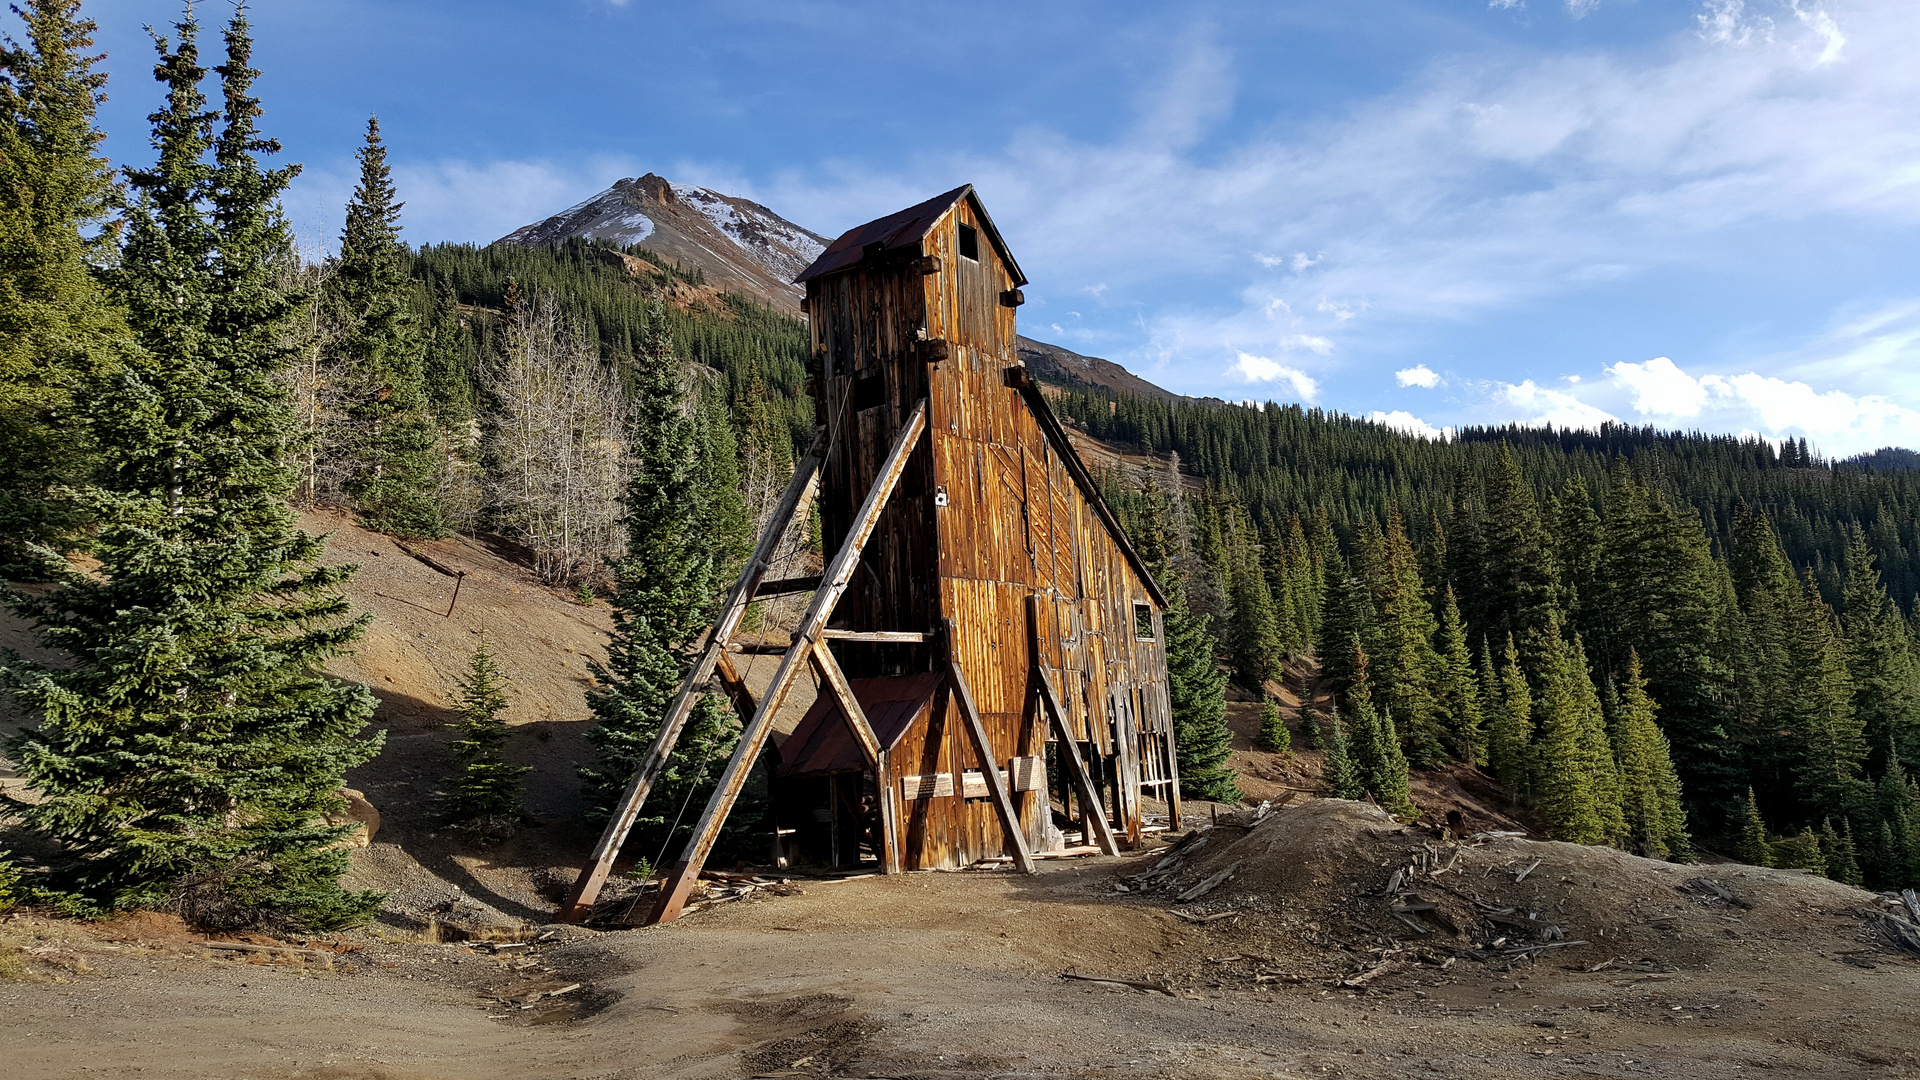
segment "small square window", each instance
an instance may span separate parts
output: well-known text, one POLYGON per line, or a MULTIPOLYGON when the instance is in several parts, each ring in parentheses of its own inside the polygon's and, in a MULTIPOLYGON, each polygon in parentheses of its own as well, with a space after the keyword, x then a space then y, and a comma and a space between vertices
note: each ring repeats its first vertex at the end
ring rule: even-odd
POLYGON ((1138 640, 1154 640, 1155 634, 1152 609, 1150 605, 1142 603, 1135 603, 1133 607, 1135 635, 1138 640))
POLYGON ((973 260, 978 261, 979 255, 978 230, 971 226, 961 223, 958 227, 958 242, 959 254, 963 257, 973 260))

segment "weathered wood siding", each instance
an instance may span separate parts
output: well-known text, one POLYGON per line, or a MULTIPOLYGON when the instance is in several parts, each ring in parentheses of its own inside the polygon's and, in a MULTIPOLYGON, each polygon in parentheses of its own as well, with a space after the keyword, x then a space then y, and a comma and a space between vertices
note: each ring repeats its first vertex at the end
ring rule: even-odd
MULTIPOLYGON (((938 273, 925 273, 912 259, 872 260, 808 283, 813 336, 822 358, 824 414, 836 435, 823 478, 823 533, 829 551, 837 545, 901 422, 922 395, 930 398, 929 435, 866 552, 871 574, 859 574, 835 621, 852 628, 925 630, 952 618, 959 665, 973 689, 997 762, 978 762, 948 693, 910 730, 890 757, 888 782, 945 771, 956 776, 950 793, 903 802, 906 867, 954 866, 1003 853, 1006 843, 990 799, 966 799, 962 773, 1045 752, 1047 725, 1029 701, 1028 595, 1044 595, 1038 642, 1116 825, 1139 839, 1141 787, 1171 774, 1171 733, 1161 615, 1146 586, 1108 531, 1037 419, 1004 373, 1015 363, 1015 310, 1001 299, 1014 284, 971 197, 962 199, 932 228, 919 253, 937 258, 938 273), (978 260, 959 255, 958 227, 979 229, 978 260), (947 358, 929 365, 919 338, 945 340, 947 358), (1135 634, 1135 604, 1147 605, 1154 633, 1145 639, 1135 634), (876 399, 869 378, 884 379, 883 401, 867 410, 853 407, 876 399)), ((935 646, 850 646, 835 644, 851 677, 937 669, 935 646)), ((1048 793, 1032 789, 1014 797, 1030 846, 1045 845, 1048 793)))

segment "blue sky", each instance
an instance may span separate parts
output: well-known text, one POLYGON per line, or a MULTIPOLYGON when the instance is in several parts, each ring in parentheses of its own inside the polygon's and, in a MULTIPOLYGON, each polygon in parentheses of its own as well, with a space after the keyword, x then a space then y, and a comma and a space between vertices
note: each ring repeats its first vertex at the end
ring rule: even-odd
MULTIPOLYGON (((1020 321, 1027 334, 1118 361, 1172 390, 1237 399, 1303 401, 1424 431, 1504 421, 1588 425, 1609 417, 1668 427, 1806 437, 1831 455, 1920 441, 1920 3, 1904 0, 1356 0, 1339 3, 914 3, 347 0, 262 3, 254 13, 267 126, 306 167, 288 209, 309 244, 329 244, 353 178, 352 154, 368 113, 381 115, 413 241, 487 241, 646 170, 753 198, 827 236, 965 181, 975 182, 1033 282, 1020 321)), ((158 100, 142 25, 177 18, 175 3, 95 2, 113 82, 103 120, 116 161, 147 160, 143 117, 158 100)))

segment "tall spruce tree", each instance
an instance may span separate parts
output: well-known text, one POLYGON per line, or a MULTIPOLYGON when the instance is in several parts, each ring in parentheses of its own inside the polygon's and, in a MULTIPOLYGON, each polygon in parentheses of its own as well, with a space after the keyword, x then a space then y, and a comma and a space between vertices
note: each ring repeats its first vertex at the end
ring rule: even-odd
POLYGON ((1897 746, 1901 757, 1920 760, 1920 656, 1901 613, 1886 592, 1863 530, 1851 529, 1845 553, 1845 586, 1842 597, 1841 620, 1847 666, 1853 689, 1853 708, 1867 746, 1874 754, 1869 767, 1879 772, 1887 766, 1882 750, 1889 745, 1897 746))
MULTIPOLYGON (((716 464, 702 460, 703 436, 712 435, 677 359, 662 310, 656 308, 645 330, 645 344, 632 379, 633 472, 626 495, 628 550, 614 565, 613 627, 606 665, 592 665, 598 684, 586 697, 597 722, 587 735, 601 755, 598 764, 581 770, 590 814, 605 818, 657 735, 667 709, 692 662, 692 650, 717 609, 729 538, 709 538, 714 494, 704 481, 716 464)), ((636 822, 637 840, 667 844, 678 806, 698 799, 717 778, 740 734, 727 706, 713 694, 702 694, 652 792, 647 815, 636 822)))
POLYGON ((1619 697, 1611 733, 1619 778, 1628 849, 1650 858, 1682 857, 1691 852, 1680 783, 1671 761, 1667 740, 1656 723, 1657 706, 1647 691, 1637 653, 1630 653, 1625 690, 1619 697))
POLYGON ((1452 588, 1445 589, 1436 651, 1440 667, 1436 701, 1442 717, 1442 738, 1449 753, 1470 765, 1477 765, 1485 761, 1487 752, 1482 695, 1469 650, 1466 630, 1452 588))
POLYGON ((402 203, 398 201, 377 119, 369 118, 363 147, 358 152, 361 177, 346 211, 339 252, 323 298, 337 332, 333 347, 345 376, 346 445, 340 449, 348 461, 344 488, 373 528, 409 536, 437 536, 446 531, 436 497, 446 458, 424 389, 425 337, 407 300, 410 254, 399 237, 402 203))
POLYGON ((1524 661, 1531 667, 1535 656, 1553 648, 1547 637, 1549 626, 1563 622, 1563 597, 1551 544, 1534 495, 1511 448, 1503 445, 1493 474, 1487 485, 1485 514, 1480 523, 1481 592, 1474 606, 1483 613, 1479 624, 1494 633, 1512 635, 1524 661))
POLYGON ((1333 797, 1354 800, 1362 799, 1366 793, 1366 788, 1351 755, 1345 724, 1337 707, 1332 707, 1320 728, 1325 749, 1322 777, 1333 797))
MULTIPOLYGON (((1520 665, 1517 645, 1509 635, 1498 672, 1498 704, 1490 707, 1488 731, 1488 767, 1510 796, 1518 800, 1528 798, 1534 769, 1533 738, 1533 696, 1525 674, 1520 665)), ((1492 661, 1487 657, 1488 670, 1492 670, 1492 661)))
POLYGON ((1367 544, 1363 574, 1377 614, 1369 652, 1372 692, 1386 712, 1397 719, 1406 758, 1416 767, 1431 767, 1446 758, 1443 710, 1438 698, 1443 665, 1433 646, 1438 627, 1420 572, 1419 562, 1396 506, 1389 511, 1386 529, 1367 544))
POLYGON ((1285 653, 1276 617, 1276 608, 1252 526, 1237 506, 1230 506, 1223 512, 1226 519, 1226 579, 1229 583, 1232 608, 1227 637, 1234 670, 1240 682, 1252 692, 1263 693, 1264 682, 1283 678, 1285 653))
POLYGON ((117 366, 126 334, 117 309, 103 294, 89 269, 112 249, 114 230, 101 228, 115 200, 112 170, 97 150, 103 136, 94 121, 107 76, 93 70, 93 21, 81 18, 79 0, 28 0, 14 10, 25 22, 25 44, 6 39, 0 50, 0 574, 27 572, 34 545, 64 546, 84 519, 83 503, 59 496, 58 488, 82 481, 89 459, 87 433, 73 396, 82 383, 117 366))
POLYGON ((1794 762, 1795 789, 1801 800, 1796 813, 1775 817, 1805 823, 1830 814, 1852 811, 1866 795, 1868 786, 1860 770, 1867 753, 1860 720, 1853 710, 1853 692, 1839 626, 1809 571, 1803 578, 1790 625, 1788 687, 1782 713, 1794 762))
POLYGON ((1168 668, 1169 694, 1182 794, 1186 797, 1221 802, 1236 802, 1241 797, 1229 761, 1232 750, 1232 734, 1226 723, 1224 692, 1227 678, 1215 659, 1217 650, 1206 616, 1191 612, 1184 588, 1176 581, 1169 582, 1170 593, 1163 617, 1168 668))
POLYGON ((1348 750, 1361 785, 1380 806, 1397 815, 1412 816, 1419 812, 1411 800, 1408 767, 1391 713, 1378 710, 1372 698, 1368 657, 1356 642, 1351 665, 1356 675, 1348 700, 1351 719, 1348 735, 1348 750))
POLYGON ((12 743, 21 771, 40 797, 24 816, 65 853, 51 889, 68 910, 91 911, 170 904, 203 925, 340 926, 368 915, 380 897, 339 888, 347 857, 335 841, 352 827, 327 826, 345 770, 376 754, 381 740, 360 736, 377 703, 367 688, 326 679, 319 664, 345 650, 364 627, 337 590, 351 568, 311 566, 323 544, 292 525, 288 395, 279 382, 284 322, 295 301, 272 288, 274 264, 291 248, 277 200, 297 169, 263 170, 258 157, 280 149, 257 131, 249 27, 241 9, 226 28, 221 109, 207 110, 194 20, 177 23, 178 46, 156 35, 167 105, 151 116, 159 162, 128 177, 139 200, 129 209, 127 244, 110 279, 140 346, 122 370, 100 377, 82 399, 107 469, 80 495, 98 523, 94 570, 62 573, 60 589, 15 605, 40 622, 43 645, 69 659, 47 667, 16 665, 6 673, 16 698, 40 723, 12 743))
POLYGON ((1606 733, 1599 700, 1579 641, 1567 642, 1555 632, 1543 658, 1539 692, 1533 699, 1536 734, 1534 749, 1533 788, 1537 816, 1555 838, 1583 844, 1619 843, 1626 830, 1614 753, 1606 733))

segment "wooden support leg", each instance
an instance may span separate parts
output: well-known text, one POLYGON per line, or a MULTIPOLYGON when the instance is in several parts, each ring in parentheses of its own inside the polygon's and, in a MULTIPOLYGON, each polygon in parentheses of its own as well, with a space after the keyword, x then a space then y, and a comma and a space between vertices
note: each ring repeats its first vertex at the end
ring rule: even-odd
POLYGON ((962 715, 963 724, 982 767, 982 772, 1000 820, 1011 854, 1020 870, 1026 873, 1035 873, 1035 864, 1020 821, 1010 799, 1008 778, 1002 777, 996 754, 987 735, 970 688, 954 653, 953 639, 954 627, 952 620, 946 621, 948 675, 962 715))
POLYGON ((1062 748, 1061 757, 1084 809, 1083 827, 1094 833, 1103 854, 1118 855, 1120 851, 1116 838, 1101 806, 1073 733, 1069 729, 1049 674, 1043 668, 1036 666, 1034 672, 1038 693, 1062 748))
POLYGON ((578 922, 587 918, 614 862, 654 783, 670 756, 700 694, 709 681, 731 635, 737 628, 806 490, 827 453, 827 431, 823 425, 796 470, 731 593, 701 655, 670 705, 658 735, 625 791, 596 846, 587 867, 581 872, 558 917, 563 921, 578 922))
POLYGON ((838 601, 846 591, 864 548, 926 427, 927 402, 923 399, 898 433, 878 477, 857 514, 853 528, 827 570, 766 695, 746 728, 681 857, 664 883, 651 922, 670 922, 679 914, 715 841, 770 733, 772 722, 819 638, 838 601))

